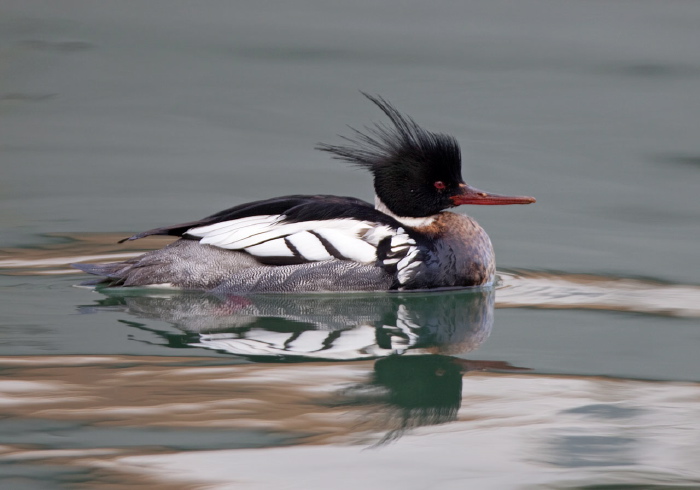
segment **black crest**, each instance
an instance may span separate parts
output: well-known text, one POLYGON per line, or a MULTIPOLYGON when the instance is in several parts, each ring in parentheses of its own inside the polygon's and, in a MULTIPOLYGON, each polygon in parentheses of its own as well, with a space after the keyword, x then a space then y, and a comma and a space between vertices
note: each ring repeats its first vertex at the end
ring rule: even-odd
POLYGON ((393 213, 400 216, 424 216, 433 214, 453 205, 447 200, 448 193, 462 182, 461 171, 461 152, 457 140, 452 136, 423 129, 410 117, 402 114, 384 98, 361 93, 381 109, 391 122, 392 126, 380 123, 370 127, 365 127, 363 132, 351 127, 353 137, 342 137, 349 145, 334 145, 320 144, 315 148, 331 153, 336 158, 370 170, 375 176, 375 192, 393 213), (449 192, 437 192, 434 186, 436 182, 444 183, 449 192))

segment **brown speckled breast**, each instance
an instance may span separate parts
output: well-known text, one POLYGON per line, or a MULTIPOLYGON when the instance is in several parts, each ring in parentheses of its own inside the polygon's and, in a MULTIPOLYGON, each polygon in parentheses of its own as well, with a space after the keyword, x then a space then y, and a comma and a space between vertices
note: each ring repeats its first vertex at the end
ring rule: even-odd
POLYGON ((484 229, 471 217, 450 212, 442 212, 434 222, 427 226, 413 229, 425 237, 420 246, 425 249, 424 260, 427 266, 416 275, 416 282, 410 288, 476 286, 489 284, 495 277, 495 259, 492 244, 484 229))

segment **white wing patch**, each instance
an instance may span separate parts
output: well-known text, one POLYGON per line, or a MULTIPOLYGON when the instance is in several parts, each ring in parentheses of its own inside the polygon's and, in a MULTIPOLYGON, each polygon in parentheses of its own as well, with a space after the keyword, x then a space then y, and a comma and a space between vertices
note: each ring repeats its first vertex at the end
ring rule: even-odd
POLYGON ((332 246, 338 254, 352 261, 363 263, 373 263, 376 259, 376 245, 371 244, 366 242, 361 239, 348 240, 346 234, 340 230, 326 228, 315 231, 332 246))
POLYGON ((307 231, 303 231, 289 236, 286 239, 304 258, 310 261, 322 261, 332 259, 333 257, 328 251, 319 238, 319 237, 307 231))
MULTIPOLYGON (((396 247, 397 252, 405 251, 412 241, 401 227, 397 231, 389 226, 370 222, 351 219, 316 220, 292 223, 284 223, 284 215, 263 215, 228 221, 190 229, 186 234, 201 238, 201 243, 233 250, 243 250, 256 257, 298 258, 310 261, 321 261, 335 258, 355 261, 362 263, 374 263, 377 259, 377 246, 382 239, 390 236, 397 238, 396 247)), ((395 246, 392 238, 392 252, 395 246)))
POLYGON ((240 249, 260 243, 265 240, 258 240, 246 245, 239 242, 253 236, 257 236, 267 230, 271 229, 281 218, 281 216, 254 216, 256 217, 245 218, 217 223, 211 225, 189 229, 186 234, 202 238, 201 243, 231 249, 240 249))
POLYGON ((253 246, 244 248, 243 250, 255 256, 260 257, 294 257, 295 255, 293 251, 287 245, 284 240, 283 238, 272 240, 253 246))

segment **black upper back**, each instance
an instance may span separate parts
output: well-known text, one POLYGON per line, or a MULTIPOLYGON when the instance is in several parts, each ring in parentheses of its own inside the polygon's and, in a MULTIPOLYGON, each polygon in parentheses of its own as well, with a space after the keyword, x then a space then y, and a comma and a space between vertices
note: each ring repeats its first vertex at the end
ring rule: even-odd
POLYGON ((396 229, 402 225, 393 218, 378 211, 370 204, 357 198, 326 195, 291 195, 246 203, 224 210, 202 219, 179 224, 156 228, 131 236, 120 241, 134 240, 154 235, 185 236, 189 229, 248 217, 266 215, 285 215, 285 222, 299 222, 315 220, 346 219, 354 219, 388 225, 396 229))

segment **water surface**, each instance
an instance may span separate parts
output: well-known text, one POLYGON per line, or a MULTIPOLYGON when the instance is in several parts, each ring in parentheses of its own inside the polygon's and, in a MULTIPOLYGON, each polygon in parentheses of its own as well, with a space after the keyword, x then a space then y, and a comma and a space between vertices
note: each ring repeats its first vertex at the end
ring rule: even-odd
POLYGON ((699 487, 700 273, 697 248, 700 238, 698 127, 700 123, 700 6, 694 1, 559 2, 550 0, 401 3, 392 0, 334 5, 317 2, 152 2, 140 5, 62 1, 3 2, 0 6, 0 356, 0 487, 5 488, 275 488, 690 488, 699 487), (501 280, 495 290, 408 294, 225 297, 168 291, 101 292, 75 286, 86 278, 68 266, 71 262, 120 260, 168 243, 157 238, 119 245, 116 240, 153 227, 195 219, 246 201, 285 194, 328 193, 372 199, 370 177, 312 150, 317 141, 338 142, 337 134, 382 118, 357 90, 381 94, 429 129, 455 134, 462 144, 466 181, 494 192, 537 196, 535 206, 465 208, 488 230, 496 250, 501 280))

